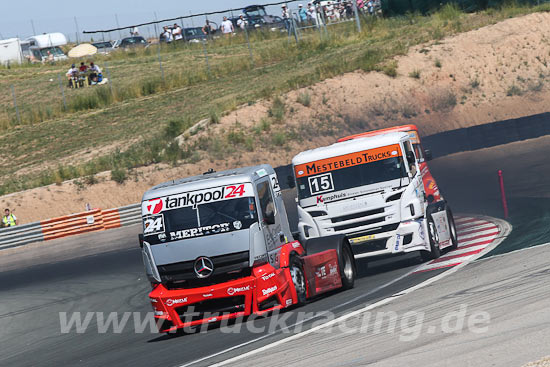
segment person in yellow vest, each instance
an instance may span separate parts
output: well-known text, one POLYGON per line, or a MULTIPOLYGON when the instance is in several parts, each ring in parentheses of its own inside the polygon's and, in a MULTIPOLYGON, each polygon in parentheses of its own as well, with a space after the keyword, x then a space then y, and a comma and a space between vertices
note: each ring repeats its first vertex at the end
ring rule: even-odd
POLYGON ((10 209, 6 208, 5 210, 5 214, 2 218, 2 226, 5 227, 10 227, 18 225, 18 221, 15 215, 14 215, 10 213, 10 209))

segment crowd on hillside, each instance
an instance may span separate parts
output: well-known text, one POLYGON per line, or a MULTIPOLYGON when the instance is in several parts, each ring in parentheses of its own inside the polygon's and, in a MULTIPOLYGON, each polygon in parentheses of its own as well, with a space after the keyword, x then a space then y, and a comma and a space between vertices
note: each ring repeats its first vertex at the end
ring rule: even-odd
MULTIPOLYGON (((380 15, 381 11, 381 0, 335 0, 335 1, 308 2, 307 5, 299 4, 297 9, 290 9, 286 4, 282 4, 280 16, 286 28, 290 29, 293 18, 301 27, 311 25, 318 26, 327 23, 331 23, 353 18, 354 16, 354 1, 360 14, 370 16, 380 15)), ((239 30, 244 30, 250 27, 249 21, 243 13, 236 17, 231 19, 225 15, 219 27, 207 19, 203 27, 200 27, 200 36, 206 38, 219 31, 223 35, 233 34, 239 30)), ((185 39, 184 31, 181 26, 176 23, 170 26, 164 26, 159 38, 161 42, 169 43, 185 39)))

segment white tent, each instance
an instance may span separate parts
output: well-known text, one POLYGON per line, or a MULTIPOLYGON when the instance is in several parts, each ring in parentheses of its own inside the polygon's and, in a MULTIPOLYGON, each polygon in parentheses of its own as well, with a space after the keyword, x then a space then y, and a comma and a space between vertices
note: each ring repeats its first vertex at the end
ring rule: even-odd
POLYGON ((22 54, 21 50, 20 41, 18 38, 10 38, 12 39, 0 40, 0 64, 5 65, 9 63, 22 63, 22 54))

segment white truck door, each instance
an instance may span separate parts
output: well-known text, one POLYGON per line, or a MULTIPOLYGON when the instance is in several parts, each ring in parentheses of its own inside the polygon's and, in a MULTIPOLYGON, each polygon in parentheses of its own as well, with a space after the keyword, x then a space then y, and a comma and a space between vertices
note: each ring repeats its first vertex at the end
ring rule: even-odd
POLYGON ((281 222, 281 218, 277 209, 269 177, 268 177, 258 182, 256 185, 259 203, 260 224, 265 240, 269 263, 273 266, 277 268, 279 267, 279 257, 280 247, 286 242, 281 222))

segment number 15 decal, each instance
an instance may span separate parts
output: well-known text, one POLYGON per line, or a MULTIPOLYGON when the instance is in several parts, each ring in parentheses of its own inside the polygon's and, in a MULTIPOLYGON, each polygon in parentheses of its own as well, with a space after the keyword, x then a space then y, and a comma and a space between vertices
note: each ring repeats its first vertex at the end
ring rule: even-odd
POLYGON ((311 195, 316 194, 332 191, 334 190, 334 186, 331 172, 321 175, 310 177, 308 178, 311 195))

